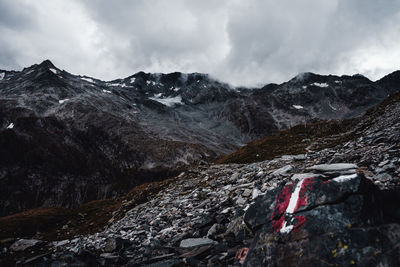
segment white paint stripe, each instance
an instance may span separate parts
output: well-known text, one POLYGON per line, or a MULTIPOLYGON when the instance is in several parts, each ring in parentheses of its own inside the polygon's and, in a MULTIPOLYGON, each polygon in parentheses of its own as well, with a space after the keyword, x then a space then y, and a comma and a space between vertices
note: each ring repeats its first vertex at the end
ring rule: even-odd
MULTIPOLYGON (((298 201, 301 188, 303 183, 305 179, 301 179, 296 185, 295 189, 290 198, 290 200, 287 208, 285 212, 286 213, 290 214, 294 213, 298 201)), ((291 232, 294 226, 292 225, 287 226, 287 222, 285 219, 285 221, 281 229, 280 228, 280 233, 285 233, 287 234, 291 232)))
POLYGON ((287 206, 286 212, 291 214, 293 213, 295 209, 299 198, 299 194, 303 183, 305 179, 302 179, 302 180, 298 182, 294 191, 291 196, 288 207, 287 206))
POLYGON ((280 233, 285 233, 287 234, 291 232, 293 228, 293 225, 287 226, 286 227, 287 222, 286 220, 283 226, 280 230, 280 233))

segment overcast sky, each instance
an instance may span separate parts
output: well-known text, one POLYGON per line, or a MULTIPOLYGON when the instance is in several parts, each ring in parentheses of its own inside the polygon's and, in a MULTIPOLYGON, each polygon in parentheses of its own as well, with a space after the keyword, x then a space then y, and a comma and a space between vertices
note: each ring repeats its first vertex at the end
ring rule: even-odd
POLYGON ((349 74, 360 73, 374 80, 400 68, 400 0, 195 0, 51 0, 0 0, 0 69, 19 69, 49 59, 58 67, 76 74, 84 74, 105 80, 125 77, 142 70, 148 72, 203 72, 234 85, 259 85, 270 82, 284 82, 299 73, 308 71, 325 74, 349 74))

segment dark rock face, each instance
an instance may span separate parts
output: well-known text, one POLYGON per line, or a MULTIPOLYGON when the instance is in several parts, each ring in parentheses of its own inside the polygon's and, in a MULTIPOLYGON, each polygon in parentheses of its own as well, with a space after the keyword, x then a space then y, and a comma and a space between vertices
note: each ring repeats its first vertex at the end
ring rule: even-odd
POLYGON ((71 207, 90 200, 121 195, 135 185, 172 176, 192 165, 211 160, 236 149, 249 141, 302 122, 318 119, 331 119, 357 116, 398 89, 394 84, 397 76, 390 77, 390 82, 373 83, 364 77, 352 76, 322 76, 308 73, 299 76, 281 85, 268 85, 260 89, 235 89, 204 74, 192 73, 153 74, 140 72, 126 78, 107 82, 92 78, 73 75, 56 67, 48 60, 20 71, 0 71, 0 164, 0 217, 23 210, 44 205, 71 207))
POLYGON ((392 73, 387 75, 381 79, 377 81, 378 84, 386 88, 391 88, 395 90, 399 90, 400 86, 398 82, 400 78, 400 71, 396 71, 392 73))

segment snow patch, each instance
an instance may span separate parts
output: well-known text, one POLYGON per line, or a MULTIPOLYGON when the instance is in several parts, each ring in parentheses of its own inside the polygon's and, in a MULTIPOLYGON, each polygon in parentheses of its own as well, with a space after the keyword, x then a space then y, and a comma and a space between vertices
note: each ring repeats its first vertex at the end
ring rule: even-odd
POLYGON ((103 89, 102 91, 105 93, 107 93, 111 94, 112 92, 108 90, 103 89))
POLYGON ((353 174, 349 175, 345 175, 339 176, 333 179, 332 180, 336 182, 343 182, 348 181, 357 177, 357 174, 353 174))
POLYGON ((123 88, 128 86, 124 83, 107 83, 108 86, 118 87, 122 87, 123 88))
POLYGON ((152 81, 146 81, 147 85, 153 84, 151 85, 155 86, 156 84, 156 82, 152 81))
POLYGON ((60 103, 58 104, 63 104, 65 102, 71 100, 69 99, 65 99, 57 101, 60 103))
POLYGON ((312 85, 323 88, 325 88, 329 86, 327 83, 323 83, 314 82, 314 83, 310 85, 312 85))
POLYGON ((13 129, 14 127, 14 123, 10 123, 7 127, 7 129, 13 129))
POLYGON ((329 101, 328 104, 329 106, 332 110, 337 111, 337 108, 333 107, 329 101))
POLYGON ((292 106, 296 109, 303 109, 304 107, 300 105, 294 105, 292 106))
POLYGON ((1 73, 0 74, 0 80, 1 80, 5 77, 5 73, 3 72, 1 73))
POLYGON ((52 68, 49 68, 49 70, 55 74, 57 74, 58 73, 56 69, 52 68))
POLYGON ((93 79, 85 77, 81 77, 81 79, 86 81, 89 82, 94 83, 93 79))
POLYGON ((141 168, 147 170, 155 168, 157 166, 155 162, 153 162, 146 160, 148 161, 144 162, 141 168))
POLYGON ((182 97, 179 95, 175 97, 164 98, 152 97, 148 98, 155 101, 156 101, 162 104, 167 106, 172 107, 176 104, 183 104, 182 101, 182 97))
POLYGON ((135 82, 136 78, 134 77, 130 79, 130 82, 133 83, 135 82))
POLYGON ((160 98, 162 95, 162 93, 160 93, 153 95, 157 98, 160 98))
MULTIPOLYGON (((26 73, 24 74, 27 75, 33 72, 34 72, 34 70, 30 70, 26 73)), ((0 80, 1 80, 1 79, 0 78, 0 80)))

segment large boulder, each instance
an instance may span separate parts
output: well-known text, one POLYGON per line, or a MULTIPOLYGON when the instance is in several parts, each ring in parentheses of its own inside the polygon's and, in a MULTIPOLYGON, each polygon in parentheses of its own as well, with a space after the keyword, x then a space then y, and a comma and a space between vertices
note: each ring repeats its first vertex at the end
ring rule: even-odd
POLYGON ((255 233, 255 237, 247 252, 240 260, 247 266, 347 266, 351 265, 360 266, 400 266, 400 260, 399 235, 400 231, 399 218, 394 212, 399 212, 399 203, 388 203, 385 199, 385 193, 380 190, 362 175, 358 174, 336 176, 334 179, 308 178, 301 180, 297 183, 282 186, 259 198, 246 212, 244 220, 248 227, 255 233))

